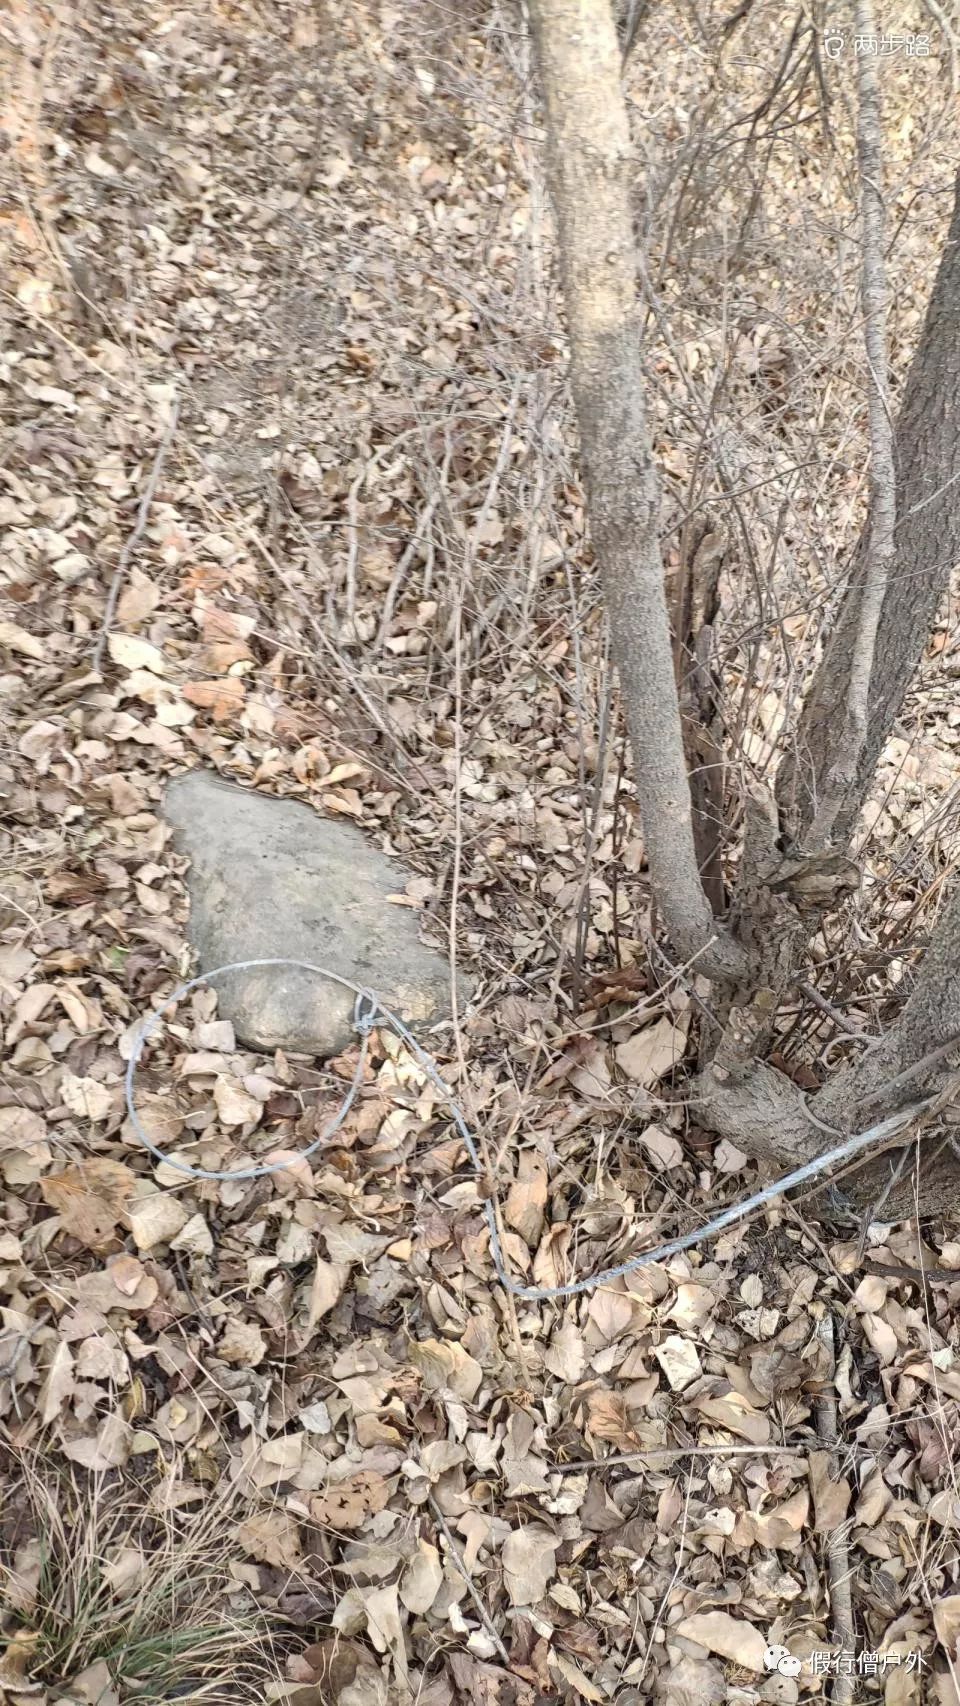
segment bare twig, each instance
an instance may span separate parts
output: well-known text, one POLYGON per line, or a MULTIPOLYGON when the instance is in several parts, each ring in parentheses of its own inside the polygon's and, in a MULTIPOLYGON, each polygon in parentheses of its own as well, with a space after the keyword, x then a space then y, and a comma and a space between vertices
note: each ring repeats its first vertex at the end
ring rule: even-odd
MULTIPOLYGON (((382 649, 388 636, 397 599, 410 566, 428 535, 440 500, 440 492, 432 495, 418 516, 415 528, 396 566, 389 586, 384 597, 375 645, 378 650, 382 649)), ((440 491, 445 487, 452 455, 452 446, 448 444, 439 476, 440 491)))
POLYGON ((866 1034, 861 1027, 851 1021, 812 985, 799 979, 797 986, 801 994, 823 1013, 830 1017, 840 1030, 847 1035, 867 1040, 866 1034))
MULTIPOLYGON (((856 57, 859 96, 857 136, 861 199, 861 288, 868 373, 867 389, 871 455, 869 512, 858 626, 849 669, 845 736, 805 843, 809 851, 825 845, 850 787, 855 780, 867 738, 871 687, 879 626, 895 553, 896 481, 893 422, 890 411, 887 341, 886 215, 884 194, 881 108, 877 63, 867 53, 856 57)), ((875 35, 873 0, 856 0, 857 35, 875 35)))
POLYGON ((389 716, 378 708, 367 691, 359 672, 351 667, 348 661, 326 632, 310 602, 281 564, 276 554, 272 552, 255 526, 243 520, 239 523, 243 535, 297 605, 311 629, 318 644, 342 674, 347 686, 363 706, 377 730, 391 745, 401 762, 403 769, 415 774, 421 786, 427 789, 429 782, 422 767, 409 751, 389 716))
POLYGON ((109 589, 102 623, 93 656, 92 669, 97 674, 101 673, 103 660, 125 575, 138 545, 144 534, 166 456, 175 434, 181 408, 182 394, 175 399, 167 425, 157 450, 148 480, 140 501, 135 525, 121 552, 109 589))
MULTIPOLYGON (((454 790, 454 849, 452 870, 449 930, 450 1002, 461 1082, 468 1083, 459 1016, 459 995, 457 977, 457 936, 460 888, 463 854, 463 814, 462 810, 464 682, 462 635, 463 588, 473 576, 477 555, 487 521, 494 507, 499 486, 507 461, 520 389, 519 375, 515 381, 505 417, 498 454, 478 513, 466 543, 462 575, 454 589, 451 624, 454 656, 454 790)), ((520 1332, 515 1299, 508 1291, 506 1298, 506 1313, 520 1371, 526 1383, 530 1385, 530 1373, 520 1332)), ((480 1132, 479 1143, 484 1166, 489 1176, 494 1177, 485 1134, 480 1132)), ((495 1193, 494 1209, 499 1239, 503 1241, 505 1233, 499 1201, 495 1193)))
POLYGON ((673 1572, 660 1598, 654 1618, 648 1629, 647 1643, 637 1681, 641 1684, 648 1668, 657 1633, 672 1601, 672 1594, 683 1569, 693 1481, 692 1474, 688 1474, 680 1523, 679 1539, 673 1572))
MULTIPOLYGON (((855 1638, 851 1586, 851 1569, 848 1548, 843 1528, 835 1527, 825 1538, 829 1584, 833 1642, 843 1652, 852 1652, 855 1638)), ((838 1450, 839 1436, 837 1403, 833 1381, 836 1363, 835 1337, 832 1317, 826 1312, 818 1326, 818 1334, 829 1358, 829 1369, 823 1392, 817 1402, 816 1415, 818 1433, 831 1456, 833 1473, 839 1477, 840 1471, 838 1450)), ((833 1680, 832 1699, 834 1706, 847 1706, 855 1698, 856 1678, 841 1671, 833 1680)))
POLYGON ((429 1498, 429 1505, 432 1513, 446 1540, 451 1559, 464 1581, 481 1621, 503 1662, 509 1666, 510 1662, 508 1653, 493 1624, 485 1608, 445 1517, 432 1493, 429 1498))
POLYGON ((936 0, 923 0, 924 6, 939 26, 950 55, 950 70, 951 92, 955 96, 960 85, 960 36, 952 25, 946 12, 936 0))
POLYGON ((952 1268, 937 1268, 888 1263, 877 1260, 865 1263, 866 1271, 885 1278, 892 1277, 907 1280, 922 1288, 932 1286, 936 1284, 953 1285, 960 1279, 960 1269, 952 1268))
POLYGON ((642 25, 650 9, 650 0, 627 0, 626 11, 619 32, 621 55, 621 69, 625 68, 642 25))
POLYGON ((635 1463, 640 1459, 655 1457, 671 1462, 690 1457, 707 1457, 714 1458, 736 1456, 752 1457, 770 1455, 790 1455, 803 1454, 808 1448, 802 1445, 734 1445, 721 1444, 709 1446, 655 1447, 641 1448, 634 1452, 612 1454, 599 1459, 583 1459, 550 1466, 550 1473, 564 1474, 587 1470, 600 1470, 611 1466, 635 1463))
POLYGON ((367 472, 365 466, 352 482, 347 498, 347 521, 346 525, 348 548, 345 576, 347 617, 350 622, 354 621, 356 613, 357 568, 359 550, 359 491, 366 478, 367 472))
POLYGON ((913 1152, 910 1145, 905 1145, 898 1159, 891 1169, 890 1175, 875 1200, 866 1206, 861 1216, 856 1251, 856 1260, 858 1264, 862 1259, 870 1225, 880 1219, 881 1210, 895 1188, 905 1170, 913 1152))

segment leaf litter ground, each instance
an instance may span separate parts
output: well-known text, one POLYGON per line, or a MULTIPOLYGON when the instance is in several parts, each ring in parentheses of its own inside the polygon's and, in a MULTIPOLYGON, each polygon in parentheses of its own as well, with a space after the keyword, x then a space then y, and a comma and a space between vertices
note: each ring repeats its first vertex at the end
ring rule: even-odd
MULTIPOLYGON (((290 1154, 290 1170, 252 1183, 192 1182, 143 1153, 125 1119, 121 1083, 134 1023, 188 973, 183 873, 158 810, 166 778, 190 764, 345 815, 418 872, 398 898, 481 979, 479 1000, 433 1043, 484 1144, 515 1272, 554 1285, 701 1221, 752 1186, 754 1167, 684 1118, 681 1081, 703 990, 651 955, 639 833, 615 715, 573 450, 527 39, 513 10, 229 4, 48 11, 17 1, 3 26, 10 85, 5 336, 3 779, 7 811, 0 973, 7 1074, 0 1096, 4 1630, 0 1685, 14 1704, 179 1699, 533 1706, 538 1699, 687 1703, 815 1698, 830 1682, 764 1670, 770 1642, 805 1660, 832 1647, 828 1555, 843 1542, 861 1647, 880 1656, 864 1696, 949 1702, 959 1631, 955 1244, 925 1245, 911 1226, 872 1229, 867 1273, 853 1225, 837 1236, 786 1204, 749 1229, 562 1306, 510 1305, 493 1281, 478 1185, 436 1090, 388 1031, 376 1035, 356 1113, 313 1165, 295 1159, 337 1106, 354 1065, 245 1050, 205 989, 182 1004, 141 1074, 140 1117, 169 1152, 212 1170, 290 1154), (91 666, 116 565, 125 568, 99 674, 91 666), (881 1264, 945 1270, 925 1288, 881 1264), (153 473, 157 484, 137 545, 124 556, 153 473), (840 1444, 823 1432, 823 1393, 833 1394, 840 1444)), ((762 769, 790 702, 781 643, 812 647, 829 594, 823 560, 863 512, 853 261, 838 259, 835 228, 856 229, 838 156, 789 138, 747 241, 748 279, 728 278, 722 336, 713 241, 739 198, 691 166, 677 234, 685 291, 661 276, 672 335, 653 317, 651 383, 671 527, 700 480, 691 419, 728 363, 730 443, 758 546, 769 540, 785 616, 773 631, 727 571, 724 622, 762 632, 744 694, 743 754, 762 769), (784 528, 758 474, 795 483, 784 528)), ((951 708, 956 604, 948 605, 872 801, 854 969, 830 988, 849 1029, 804 1005, 783 1042, 783 1063, 816 1083, 851 1033, 881 1024, 906 965, 900 943, 953 863, 958 714, 951 708)), ((678 163, 707 58, 689 18, 673 15, 636 51, 633 116, 660 160, 678 163)), ((898 365, 918 325, 939 212, 921 197, 896 247, 898 365)), ((943 62, 922 124, 902 79, 893 85, 895 163, 906 185, 944 121, 943 62)), ((750 18, 753 46, 726 107, 770 86, 785 35, 782 11, 766 4, 750 18)), ((839 937, 815 943, 811 976, 832 975, 839 937)))

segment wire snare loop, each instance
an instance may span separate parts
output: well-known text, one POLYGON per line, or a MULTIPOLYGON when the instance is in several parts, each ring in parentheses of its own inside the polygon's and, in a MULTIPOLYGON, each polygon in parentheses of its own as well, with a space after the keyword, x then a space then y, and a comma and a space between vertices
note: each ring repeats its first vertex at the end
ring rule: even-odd
POLYGON ((287 1169, 292 1163, 290 1159, 243 1169, 218 1171, 195 1167, 166 1156, 153 1142, 142 1125, 134 1103, 134 1083, 144 1046, 156 1032, 163 1017, 194 989, 233 972, 272 967, 305 970, 356 992, 353 1023, 361 1038, 359 1056, 352 1080, 337 1113, 321 1134, 296 1157, 297 1161, 309 1158, 341 1128, 356 1098, 367 1062, 370 1033, 375 1022, 376 999, 370 991, 327 969, 309 962, 283 958, 265 958, 227 964, 213 969, 179 985, 161 1006, 143 1021, 135 1033, 132 1050, 125 1076, 125 1096, 127 1111, 138 1139, 154 1157, 176 1171, 193 1177, 219 1181, 249 1180, 271 1175, 287 1169))
MULTIPOLYGON (((135 1032, 124 1083, 127 1112, 139 1141, 158 1161, 186 1176, 217 1181, 256 1179, 283 1171, 295 1163, 291 1159, 230 1171, 207 1170, 167 1157, 154 1143, 139 1120, 134 1101, 135 1076, 144 1049, 165 1015, 193 990, 233 972, 272 967, 305 970, 355 993, 353 1024, 360 1038, 357 1066, 337 1112, 321 1134, 294 1159, 307 1160, 342 1128, 357 1096, 367 1063, 371 1031, 382 1023, 389 1027, 404 1043, 446 1103, 477 1179, 487 1188, 491 1184, 462 1110, 432 1057, 426 1053, 402 1019, 387 1008, 374 991, 324 967, 295 959, 266 958, 232 963, 215 968, 179 985, 161 1006, 143 1020, 135 1032)), ((727 1209, 701 1227, 606 1269, 558 1287, 524 1286, 509 1274, 501 1245, 493 1196, 485 1196, 482 1207, 490 1238, 491 1255, 499 1282, 512 1295, 531 1302, 576 1296, 700 1244, 791 1189, 895 1134, 937 1098, 929 1097, 900 1110, 727 1209)))

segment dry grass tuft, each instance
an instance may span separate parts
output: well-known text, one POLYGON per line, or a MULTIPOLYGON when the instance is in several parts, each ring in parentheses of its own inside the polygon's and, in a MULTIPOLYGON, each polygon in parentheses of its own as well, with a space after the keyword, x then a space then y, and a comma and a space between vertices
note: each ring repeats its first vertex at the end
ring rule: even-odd
POLYGON ((155 1706, 175 1699, 183 1706, 234 1706, 263 1701, 266 1687, 280 1680, 280 1667, 262 1616, 253 1611, 230 1571, 232 1527, 228 1501, 187 1512, 174 1497, 143 1503, 142 1492, 114 1473, 87 1475, 72 1466, 31 1455, 18 1457, 11 1471, 0 1527, 0 1578, 3 1590, 6 1649, 0 1662, 0 1686, 41 1696, 50 1687, 86 1706, 155 1706))

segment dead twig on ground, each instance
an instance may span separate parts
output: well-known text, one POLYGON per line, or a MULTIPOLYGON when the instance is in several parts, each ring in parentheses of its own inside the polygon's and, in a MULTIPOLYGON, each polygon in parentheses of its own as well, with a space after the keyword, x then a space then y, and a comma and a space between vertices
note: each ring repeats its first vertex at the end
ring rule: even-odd
MULTIPOLYGON (((838 1525, 825 1536, 825 1545, 830 1591, 832 1638, 839 1651, 852 1652, 855 1636, 851 1587, 851 1568, 844 1528, 838 1525)), ((833 1473, 839 1478, 839 1428, 836 1396, 833 1383, 836 1364, 836 1353, 833 1319, 826 1313, 819 1325, 819 1336, 829 1359, 829 1368, 823 1391, 817 1402, 816 1411, 817 1428, 824 1445, 831 1455, 833 1473)), ((834 1706, 846 1706, 855 1698, 856 1678, 841 1672, 833 1679, 832 1698, 834 1706)))
POLYGON ((707 1446, 662 1447, 658 1446, 641 1448, 633 1452, 612 1454, 599 1459, 581 1459, 550 1466, 550 1473, 565 1474, 588 1470, 600 1470, 611 1466, 632 1464, 641 1459, 656 1457, 671 1462, 690 1457, 748 1457, 778 1455, 801 1455, 807 1449, 802 1445, 735 1445, 719 1444, 707 1446))
POLYGON ((149 477, 141 498, 134 527, 121 552, 109 589, 102 623, 93 655, 92 666, 94 673, 100 674, 121 590, 129 565, 145 531, 167 453, 172 443, 179 419, 182 398, 179 394, 174 401, 169 420, 157 449, 149 477))
POLYGON ((429 1498, 429 1506, 433 1516, 445 1538, 451 1559, 465 1583, 484 1628, 505 1665, 510 1666, 509 1655, 492 1622, 485 1608, 445 1517, 432 1493, 429 1498))

